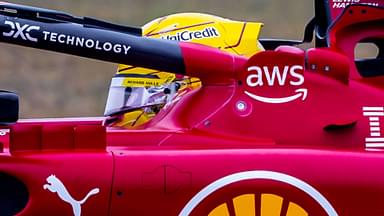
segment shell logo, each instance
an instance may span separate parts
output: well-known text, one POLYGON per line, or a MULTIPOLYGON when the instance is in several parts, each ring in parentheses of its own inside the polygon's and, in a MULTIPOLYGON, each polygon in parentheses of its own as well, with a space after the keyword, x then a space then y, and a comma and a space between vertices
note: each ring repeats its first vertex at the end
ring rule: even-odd
MULTIPOLYGON (((255 194, 247 194, 241 195, 233 198, 233 204, 235 211, 236 216, 256 216, 256 211, 260 212, 260 216, 280 216, 282 211, 283 201, 283 197, 277 195, 271 194, 262 194, 261 199, 260 206, 256 206, 255 201, 256 199, 255 194)), ((289 202, 288 208, 285 215, 288 216, 307 216, 310 214, 296 203, 289 202)), ((207 216, 230 216, 230 212, 227 204, 223 203, 211 211, 207 216)))
POLYGON ((302 204, 300 199, 293 200, 283 195, 277 194, 272 191, 271 193, 264 189, 262 193, 257 193, 252 189, 247 193, 243 193, 227 198, 222 202, 216 203, 210 206, 204 215, 213 216, 228 216, 232 215, 239 216, 278 216, 282 215, 289 216, 299 216, 318 215, 319 210, 324 213, 320 215, 339 216, 330 203, 322 194, 309 184, 295 177, 282 173, 270 171, 247 171, 237 173, 223 177, 213 182, 204 188, 193 197, 180 212, 179 216, 185 216, 196 215, 196 209, 208 202, 208 197, 234 184, 246 181, 250 181, 273 182, 291 187, 298 191, 304 198, 317 206, 318 212, 310 208, 306 209, 308 205, 302 204))

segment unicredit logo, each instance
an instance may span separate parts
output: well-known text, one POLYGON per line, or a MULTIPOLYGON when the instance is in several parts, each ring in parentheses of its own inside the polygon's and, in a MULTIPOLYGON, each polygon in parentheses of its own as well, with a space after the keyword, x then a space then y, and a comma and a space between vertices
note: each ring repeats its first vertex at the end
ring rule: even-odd
POLYGON ((304 77, 302 73, 304 67, 300 65, 287 65, 283 67, 275 66, 264 66, 262 67, 258 66, 254 66, 248 67, 247 71, 250 72, 246 78, 246 83, 248 88, 275 87, 292 86, 297 87, 293 95, 281 97, 268 97, 254 93, 248 90, 243 93, 254 99, 261 102, 277 104, 290 102, 301 98, 303 101, 306 99, 308 91, 306 88, 300 88, 300 86, 304 84, 304 77))
POLYGON ((220 35, 219 32, 213 27, 208 27, 203 30, 199 31, 188 31, 188 30, 181 32, 176 33, 178 34, 173 35, 169 35, 161 37, 163 39, 181 41, 190 41, 196 39, 212 38, 221 36, 220 35))

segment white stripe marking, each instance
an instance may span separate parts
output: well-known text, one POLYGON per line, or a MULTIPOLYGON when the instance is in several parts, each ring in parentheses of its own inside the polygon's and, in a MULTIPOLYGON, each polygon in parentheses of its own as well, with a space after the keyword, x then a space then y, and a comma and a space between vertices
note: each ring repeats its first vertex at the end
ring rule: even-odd
POLYGON ((380 123, 378 122, 370 122, 370 126, 380 126, 380 123))
POLYGON ((230 184, 246 180, 254 180, 258 179, 265 180, 271 180, 285 183, 293 186, 301 190, 307 194, 317 202, 326 212, 328 216, 338 216, 338 215, 334 208, 322 194, 310 185, 303 181, 299 179, 289 175, 281 173, 270 171, 246 171, 229 175, 215 181, 204 188, 193 197, 180 212, 179 216, 189 216, 191 212, 195 209, 198 204, 202 202, 205 198, 213 193, 218 190, 230 184))
POLYGON ((379 150, 380 152, 384 151, 384 149, 374 148, 366 148, 366 151, 378 152, 379 150))
POLYGON ((378 131, 382 130, 379 128, 381 127, 372 127, 370 128, 371 132, 378 131))
POLYGON ((379 132, 371 132, 371 136, 374 137, 380 137, 381 135, 381 133, 379 132))
POLYGON ((366 147, 369 148, 384 148, 384 143, 366 143, 366 147))
POLYGON ((367 141, 365 142, 384 142, 384 138, 370 138, 372 137, 364 139, 367 141))
POLYGON ((384 111, 384 107, 363 107, 363 111, 384 111))
POLYGON ((369 120, 372 121, 377 121, 378 122, 379 121, 379 117, 369 117, 369 120))
POLYGON ((384 112, 364 112, 364 116, 384 116, 384 112))

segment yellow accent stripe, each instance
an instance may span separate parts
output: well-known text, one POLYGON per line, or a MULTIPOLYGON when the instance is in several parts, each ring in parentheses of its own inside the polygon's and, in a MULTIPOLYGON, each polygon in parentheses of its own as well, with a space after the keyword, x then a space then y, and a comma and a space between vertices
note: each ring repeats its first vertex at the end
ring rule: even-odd
POLYGON ((134 66, 130 66, 121 68, 119 66, 118 71, 119 72, 121 72, 134 69, 137 67, 134 66))

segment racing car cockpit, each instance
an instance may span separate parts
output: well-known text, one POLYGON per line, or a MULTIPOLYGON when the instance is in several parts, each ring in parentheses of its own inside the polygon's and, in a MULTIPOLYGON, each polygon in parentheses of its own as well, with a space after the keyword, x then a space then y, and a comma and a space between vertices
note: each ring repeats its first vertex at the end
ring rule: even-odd
MULTIPOLYGON (((110 127, 131 128, 138 128, 146 123, 159 113, 163 107, 177 101, 179 97, 199 88, 202 82, 196 77, 184 76, 157 70, 120 64, 116 74, 112 79, 104 115, 106 116, 105 125, 110 127)), ((237 55, 249 57, 258 52, 264 50, 258 39, 263 24, 256 22, 245 22, 235 21, 211 15, 198 13, 179 13, 155 19, 143 26, 142 30, 145 37, 155 38, 196 43, 216 48, 237 55)))
POLYGON ((316 47, 305 50, 292 46, 308 41, 258 40, 261 23, 237 22, 205 15, 186 14, 157 19, 142 29, 126 28, 85 17, 77 17, 61 12, 0 2, 0 16, 1 42, 66 53, 121 64, 112 80, 105 112, 107 119, 102 126, 102 118, 17 120, 18 98, 12 93, 0 91, 0 123, 6 126, 0 129, 1 164, 0 169, 1 215, 74 215, 155 215, 159 214, 184 216, 205 215, 215 216, 240 214, 263 215, 383 215, 384 143, 382 120, 384 113, 384 79, 369 72, 370 67, 383 66, 384 8, 359 5, 347 7, 332 25, 329 21, 338 7, 345 7, 347 1, 319 1, 317 7, 329 12, 312 20, 305 34, 316 33, 316 47), (379 50, 373 61, 367 59, 355 62, 354 48, 360 42, 376 44, 379 50))
MULTIPOLYGON (((344 31, 339 27, 335 27, 333 23, 338 23, 344 8, 349 5, 351 1, 338 1, 316 0, 314 4, 315 10, 315 16, 306 26, 303 40, 258 39, 262 25, 261 23, 239 22, 204 14, 190 13, 176 14, 156 19, 142 27, 143 36, 154 38, 192 42, 214 47, 230 53, 248 57, 262 50, 274 50, 278 47, 284 45, 294 46, 312 42, 314 37, 317 48, 331 46, 331 37, 344 31)), ((124 65, 119 65, 117 73, 112 80, 105 111, 106 120, 104 124, 111 127, 138 128, 157 115, 162 108, 176 100, 180 96, 201 86, 200 79, 186 76, 178 76, 162 71, 124 65)), ((351 73, 352 78, 367 78, 383 75, 384 68, 384 38, 374 34, 368 35, 365 27, 364 34, 360 36, 358 30, 344 34, 342 38, 337 40, 337 45, 332 44, 332 46, 337 47, 348 56, 356 67, 351 73), (356 59, 354 50, 358 43, 371 43, 379 49, 378 54, 372 58, 356 59)), ((374 4, 364 0, 353 3, 374 4)), ((372 26, 372 33, 376 27, 372 26)), ((378 6, 381 2, 373 5, 378 6)))

